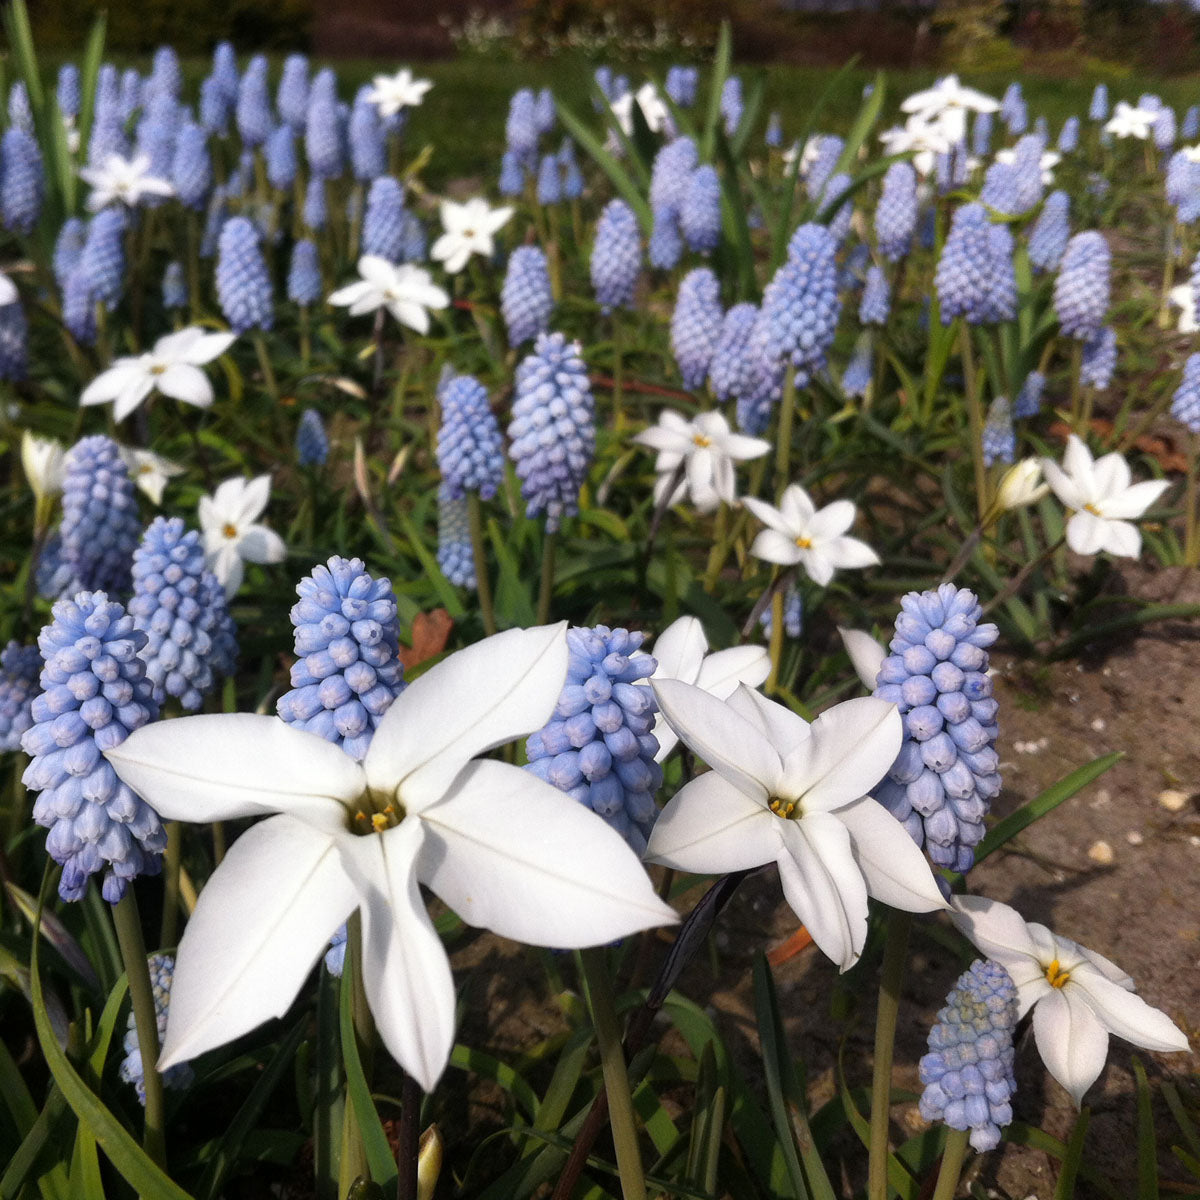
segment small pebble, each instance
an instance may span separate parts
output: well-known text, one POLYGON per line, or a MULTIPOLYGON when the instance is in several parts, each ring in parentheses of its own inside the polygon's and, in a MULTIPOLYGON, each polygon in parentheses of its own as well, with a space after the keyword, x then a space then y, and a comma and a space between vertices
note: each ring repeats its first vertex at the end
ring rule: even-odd
POLYGON ((1188 794, 1178 789, 1166 789, 1159 794, 1158 803, 1169 812, 1181 812, 1187 804, 1189 799, 1188 794))
POLYGON ((1093 731, 1100 732, 1106 728, 1106 723, 1103 718, 1097 717, 1091 723, 1091 727, 1093 731))
POLYGON ((1138 830, 1130 830, 1126 835, 1127 842, 1132 846, 1139 846, 1143 844, 1144 840, 1144 836, 1138 830))
POLYGON ((1087 857, 1099 865, 1111 865, 1115 858, 1114 850, 1106 841, 1098 840, 1088 849, 1087 857))

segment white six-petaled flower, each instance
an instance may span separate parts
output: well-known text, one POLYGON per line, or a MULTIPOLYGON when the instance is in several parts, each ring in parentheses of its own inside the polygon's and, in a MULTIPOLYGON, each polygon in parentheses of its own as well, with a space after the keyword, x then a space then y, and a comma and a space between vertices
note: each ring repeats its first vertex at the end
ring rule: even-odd
POLYGON ((385 307, 398 322, 423 334, 429 330, 429 310, 445 308, 449 303, 449 296, 444 290, 433 283, 430 273, 424 268, 409 264, 396 265, 381 256, 367 255, 360 258, 357 265, 361 279, 336 291, 327 298, 330 304, 348 308, 351 315, 361 315, 385 307))
POLYGON ((1103 128, 1105 132, 1119 138, 1134 138, 1140 140, 1148 139, 1159 116, 1159 111, 1155 109, 1143 109, 1132 105, 1124 101, 1118 101, 1112 116, 1103 128))
POLYGON ((434 243, 430 251, 431 258, 442 262, 447 274, 455 274, 464 268, 473 253, 490 257, 494 250, 493 236, 512 216, 514 209, 508 206, 492 209, 484 198, 475 197, 461 204, 444 199, 439 208, 444 232, 434 243))
POLYGON ((200 367, 222 355, 236 339, 236 334, 228 332, 209 333, 197 326, 190 326, 157 340, 152 350, 141 355, 118 358, 110 368, 95 378, 82 393, 80 403, 85 406, 114 402, 114 420, 120 421, 130 414, 155 390, 174 399, 203 408, 213 404, 214 394, 210 381, 200 367))
POLYGON ((1141 550, 1141 534, 1131 520, 1142 515, 1169 486, 1169 481, 1148 481, 1132 485, 1130 467, 1122 456, 1115 451, 1094 460, 1085 443, 1073 433, 1069 438, 1061 467, 1052 460, 1043 458, 1042 467, 1047 483, 1061 502, 1073 511, 1066 525, 1066 540, 1071 549, 1082 555, 1093 555, 1105 550, 1115 556, 1136 558, 1141 550))
POLYGON ((185 473, 184 467, 151 451, 129 446, 119 446, 119 453, 136 485, 156 506, 161 504, 163 491, 168 480, 185 473))
MULTIPOLYGON (((747 644, 709 653, 709 645, 701 623, 695 616, 681 616, 658 635, 653 644, 653 654, 658 664, 653 676, 654 681, 676 680, 699 688, 720 700, 726 700, 742 684, 755 689, 767 679, 770 669, 770 660, 765 647, 747 644)), ((662 763, 678 743, 678 736, 659 711, 656 715, 653 733, 660 746, 654 760, 662 763)))
POLYGON ((97 167, 85 167, 80 170, 79 175, 92 189, 85 204, 89 211, 97 212, 113 203, 121 203, 131 208, 138 207, 146 196, 169 197, 175 195, 171 182, 150 174, 151 162, 149 155, 139 153, 129 160, 112 153, 97 167))
POLYGON ((627 91, 611 104, 612 111, 623 133, 629 136, 633 131, 633 106, 635 102, 641 111, 650 132, 656 133, 670 126, 671 119, 670 112, 653 83, 647 82, 640 87, 637 92, 627 91))
POLYGON ((207 565, 225 589, 227 596, 232 597, 240 587, 244 572, 244 562, 267 563, 282 562, 286 555, 286 548, 279 535, 256 520, 265 509, 270 496, 270 476, 264 475, 251 480, 236 476, 220 484, 213 495, 201 496, 198 512, 207 565))
POLYGON ((856 507, 851 501, 838 500, 818 511, 803 487, 793 484, 784 489, 779 509, 753 497, 743 497, 742 502, 767 528, 760 531, 751 547, 752 554, 767 561, 786 566, 800 564, 817 585, 827 586, 837 569, 852 569, 878 565, 880 560, 873 550, 862 541, 845 535, 856 518, 856 507))
POLYGON ((867 933, 869 895, 905 911, 924 912, 947 907, 926 860, 898 820, 868 794, 892 766, 903 740, 902 722, 896 707, 874 698, 853 699, 834 706, 809 724, 785 706, 770 701, 743 685, 724 703, 699 688, 675 681, 651 679, 652 686, 666 720, 690 748, 713 768, 681 788, 657 818, 645 853, 648 859, 685 871, 718 874, 777 863, 786 900, 823 952, 845 971, 860 957, 867 933))
POLYGON ((402 68, 393 75, 380 74, 373 77, 371 85, 366 95, 367 101, 375 105, 382 117, 392 117, 407 107, 419 106, 433 85, 429 80, 417 79, 409 68, 402 68))
POLYGON ((979 113, 996 113, 1000 107, 999 101, 977 90, 963 86, 956 75, 951 74, 938 81, 933 87, 909 96, 901 104, 901 111, 914 114, 926 121, 936 123, 952 144, 960 141, 966 134, 966 112, 971 111, 979 113))
POLYGON ((190 717, 144 727, 109 754, 117 773, 166 818, 208 822, 276 813, 242 834, 209 880, 180 943, 160 1070, 225 1043, 286 1011, 335 931, 357 909, 362 916, 362 976, 369 1004, 384 1043, 401 1066, 429 1091, 447 1064, 454 1035, 455 996, 449 961, 418 889, 426 885, 470 924, 519 940, 562 949, 598 945, 678 918, 657 896, 636 855, 604 821, 525 770, 476 756, 531 732, 550 719, 567 674, 566 623, 557 626, 504 632, 453 654, 408 686, 384 716, 361 765, 329 742, 270 717, 245 714, 190 717))
POLYGON ((954 900, 951 918, 964 935, 984 954, 1006 967, 1017 989, 1019 1018, 1032 1010, 1034 1036, 1046 1069, 1067 1089, 1078 1107, 1105 1065, 1110 1033, 1155 1052, 1188 1050, 1187 1038, 1172 1020, 1134 994, 1134 981, 1111 961, 1038 923, 1026 922, 1013 908, 980 896, 958 896, 954 900))
POLYGON ((723 415, 715 411, 699 414, 691 420, 670 409, 661 412, 657 423, 634 437, 633 442, 657 451, 654 496, 656 505, 676 504, 689 495, 699 513, 713 512, 722 501, 732 505, 736 500, 733 462, 755 459, 769 452, 770 444, 762 439, 734 433, 723 415), (681 466, 683 470, 673 491, 670 486, 681 466))

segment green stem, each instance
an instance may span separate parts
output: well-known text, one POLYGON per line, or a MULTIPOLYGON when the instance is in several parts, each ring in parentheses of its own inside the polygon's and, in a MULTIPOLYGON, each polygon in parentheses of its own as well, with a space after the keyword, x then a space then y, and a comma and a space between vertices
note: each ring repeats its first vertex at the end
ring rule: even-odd
POLYGON ((1170 293, 1173 288, 1176 265, 1176 222, 1173 209, 1172 215, 1167 225, 1164 251, 1165 259, 1157 321, 1158 329, 1165 329, 1171 324, 1170 303, 1170 293))
POLYGON ((604 947, 593 947, 579 951, 585 987, 596 1033, 609 1108, 610 1121, 622 1191, 623 1200, 646 1200, 646 1187, 628 1076, 609 972, 604 947))
POLYGON ((548 533, 545 538, 541 568, 536 624, 543 625, 549 622, 553 590, 553 580, 557 533, 548 533))
POLYGON ((768 695, 774 692, 778 683, 783 639, 783 607, 784 595, 783 588, 779 587, 774 591, 771 600, 772 623, 769 646, 770 668, 764 691, 768 695))
POLYGON ((301 363, 302 369, 307 369, 311 355, 310 317, 308 305, 299 305, 299 328, 301 363))
POLYGON ((486 548, 484 539, 480 495, 473 491, 467 494, 468 517, 479 604, 485 635, 490 636, 497 632, 488 572, 486 548))
POLYGON ((932 1200, 952 1200, 956 1194, 968 1148, 969 1131, 949 1129, 947 1135, 936 1186, 932 1200))
POLYGON ((983 458, 983 437, 984 421, 971 335, 970 325, 963 321, 960 331, 960 344, 964 375, 964 384, 967 407, 978 515, 981 521, 988 505, 988 493, 986 469, 983 458))
POLYGON ((1070 376, 1070 406, 1071 422, 1077 432, 1082 436, 1086 436, 1087 430, 1082 421, 1081 398, 1081 383, 1080 379, 1082 359, 1082 342, 1073 339, 1071 351, 1070 376))
POLYGON ((888 916, 876 1022, 869 1144, 868 1200, 888 1200, 888 1184, 887 1180, 889 1115, 894 1044, 900 994, 907 960, 909 935, 912 922, 911 914, 893 909, 888 916))
POLYGON ((703 582, 703 588, 709 595, 713 593, 730 549, 729 516, 728 506, 722 501, 719 506, 713 533, 713 544, 709 556, 703 582))
POLYGON ((785 373, 781 399, 780 418, 776 450, 776 492, 781 492, 789 483, 790 460, 795 399, 795 367, 789 362, 785 373))
POLYGON ((157 1019, 147 956, 135 895, 132 886, 127 886, 124 896, 112 909, 114 924, 127 977, 144 1076, 145 1100, 143 1146, 150 1158, 161 1167, 166 1168, 166 1150, 164 1126, 163 1083, 157 1068, 160 1050, 157 1027, 157 1019))
POLYGON ((176 945, 179 905, 179 891, 181 856, 181 827, 179 822, 171 821, 166 824, 167 842, 163 860, 164 892, 163 909, 159 944, 163 947, 170 947, 176 945))
POLYGON ((1186 566, 1193 567, 1200 565, 1200 539, 1197 528, 1198 513, 1197 508, 1198 491, 1197 484, 1198 457, 1197 452, 1197 434, 1189 432, 1186 439, 1186 451, 1187 461, 1185 499, 1184 503, 1186 524, 1185 529, 1184 561, 1186 566))
POLYGON ((271 363, 264 336, 261 330, 255 330, 253 337, 255 348, 259 363, 264 379, 264 385, 272 401, 278 402, 279 392, 276 377, 271 363))
MULTIPOLYGON (((362 962, 361 914, 356 911, 348 920, 345 964, 341 987, 351 987, 351 1011, 353 1019, 354 1036, 364 1073, 369 1083, 371 1072, 371 1049, 373 1044, 374 1028, 363 985, 362 962)), ((339 1171, 338 1196, 345 1196, 358 1177, 369 1178, 370 1174, 361 1129, 358 1123, 353 1104, 347 1099, 344 1106, 339 1171)))

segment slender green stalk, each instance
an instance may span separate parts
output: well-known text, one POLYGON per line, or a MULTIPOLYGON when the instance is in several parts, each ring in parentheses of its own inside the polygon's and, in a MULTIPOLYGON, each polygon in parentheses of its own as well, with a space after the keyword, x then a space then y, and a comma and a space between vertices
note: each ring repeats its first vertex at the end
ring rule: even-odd
POLYGON ((181 827, 178 821, 170 821, 166 823, 167 842, 163 859, 164 893, 162 918, 159 944, 163 947, 175 946, 178 924, 181 853, 181 827))
MULTIPOLYGON (((370 1080, 374 1025, 366 998, 362 974, 361 915, 356 911, 348 920, 345 965, 341 986, 351 988, 351 1007, 355 1039, 365 1075, 370 1080)), ((353 1104, 347 1100, 344 1106, 339 1171, 338 1196, 345 1196, 357 1177, 369 1178, 369 1167, 362 1135, 353 1104)))
POLYGON ((1170 293, 1174 284, 1176 265, 1176 221, 1173 208, 1171 210, 1171 216, 1165 228, 1164 267, 1157 321, 1158 329, 1165 329, 1171 324, 1170 303, 1170 293))
POLYGON ((311 355, 310 317, 308 305, 299 305, 299 342, 302 368, 307 369, 311 355))
POLYGON ((868 1200, 888 1200, 887 1176, 889 1115, 894 1044, 900 994, 908 955, 908 943, 912 920, 910 913, 892 909, 888 916, 876 1022, 869 1143, 868 1200))
POLYGON ((1070 407, 1071 423, 1077 433, 1082 436, 1086 436, 1087 429, 1084 423, 1081 405, 1081 386, 1082 342, 1073 339, 1071 348, 1070 377, 1070 407))
POLYGON ((490 636, 497 631, 489 578, 480 499, 478 492, 472 491, 467 493, 467 503, 470 534, 480 612, 486 635, 490 636))
POLYGON ((936 1186, 932 1200, 952 1200, 957 1192, 968 1147, 968 1131, 951 1129, 948 1132, 936 1186))
POLYGON ((795 368, 790 362, 785 371, 780 408, 780 417, 776 449, 776 491, 782 491, 787 485, 790 478, 790 461, 795 400, 795 368))
POLYGON ((421 1098, 421 1089, 415 1080, 405 1072, 401 1087, 401 1112, 397 1153, 398 1178, 397 1183, 397 1200, 418 1200, 419 1194, 419 1125, 421 1098))
POLYGON ((602 1070, 608 1101, 610 1121, 622 1191, 623 1200, 646 1200, 646 1187, 628 1075, 604 947, 594 947, 579 951, 585 987, 599 1046, 602 1070))
POLYGON ((729 507, 722 501, 719 506, 714 526, 712 547, 709 556, 703 581, 704 590, 711 595, 714 591, 721 571, 728 556, 731 542, 729 527, 729 507))
POLYGON ((550 277, 552 298, 556 304, 561 302, 562 297, 561 256, 559 234, 559 225, 557 205, 552 205, 548 207, 549 230, 549 239, 546 245, 546 250, 550 277))
POLYGON ((783 638, 783 605, 784 597, 783 588, 779 587, 774 592, 771 599, 772 624, 769 645, 770 671, 764 691, 768 694, 774 693, 778 684, 783 638))
POLYGON ((1184 502, 1186 523, 1185 530, 1184 561, 1186 566, 1193 567, 1200 566, 1200 538, 1197 527, 1198 516, 1197 507, 1198 498, 1197 477, 1198 460, 1197 447, 1197 434, 1189 432, 1186 439, 1186 451, 1187 461, 1185 498, 1184 502))
POLYGON ((253 335, 253 340, 260 367, 264 378, 264 385, 272 401, 279 402, 279 392, 278 385, 264 337, 261 330, 256 330, 253 335))
POLYGON ((145 1100, 143 1146, 150 1158, 161 1167, 166 1168, 166 1149, 164 1123, 163 1084, 157 1066, 160 1051, 155 1006, 145 945, 133 886, 127 886, 124 896, 112 909, 114 924, 127 977, 144 1076, 145 1100))
POLYGON ((226 853, 227 845, 223 823, 218 821, 211 824, 214 860, 214 867, 220 865, 226 853))
POLYGON ((960 343, 964 375, 964 384, 967 407, 978 515, 981 521, 988 506, 988 494, 987 475, 983 457, 983 441, 984 419, 969 323, 961 322, 960 343))
POLYGON ((553 580, 557 533, 548 533, 545 538, 541 568, 536 624, 543 625, 549 622, 553 590, 553 580))

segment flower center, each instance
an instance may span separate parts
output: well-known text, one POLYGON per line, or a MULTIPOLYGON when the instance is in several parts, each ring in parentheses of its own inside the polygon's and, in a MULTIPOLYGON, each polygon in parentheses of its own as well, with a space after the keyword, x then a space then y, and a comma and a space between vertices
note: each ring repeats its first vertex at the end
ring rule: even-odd
POLYGON ((379 834, 390 828, 397 826, 404 820, 407 812, 395 793, 378 792, 368 788, 359 798, 358 805, 354 812, 350 825, 352 832, 363 836, 375 833, 379 834))
POLYGON ((803 814, 798 801, 777 797, 771 797, 768 806, 773 813, 784 819, 799 819, 803 814))
POLYGON ((1060 990, 1070 979, 1070 973, 1062 970, 1058 959, 1054 959, 1045 969, 1045 977, 1048 983, 1053 987, 1060 990))
POLYGON ((702 448, 708 448, 712 443, 710 438, 702 434, 697 433, 693 437, 693 441, 696 446, 702 448))
POLYGON ((221 530, 226 539, 233 540, 237 538, 238 534, 237 527, 230 523, 226 523, 221 530))
POLYGON ((1099 517, 1103 516, 1099 508, 1094 504, 1090 502, 1084 505, 1084 509, 1090 513, 1099 517))
POLYGON ((463 237, 469 239, 473 239, 477 236, 475 231, 472 229, 468 229, 463 231, 463 237))
POLYGON ((811 549, 813 544, 811 538, 802 535, 795 538, 794 540, 797 547, 801 549, 811 549))
POLYGON ((157 376, 165 373, 167 367, 162 364, 155 363, 149 367, 148 372, 150 375, 157 376))

